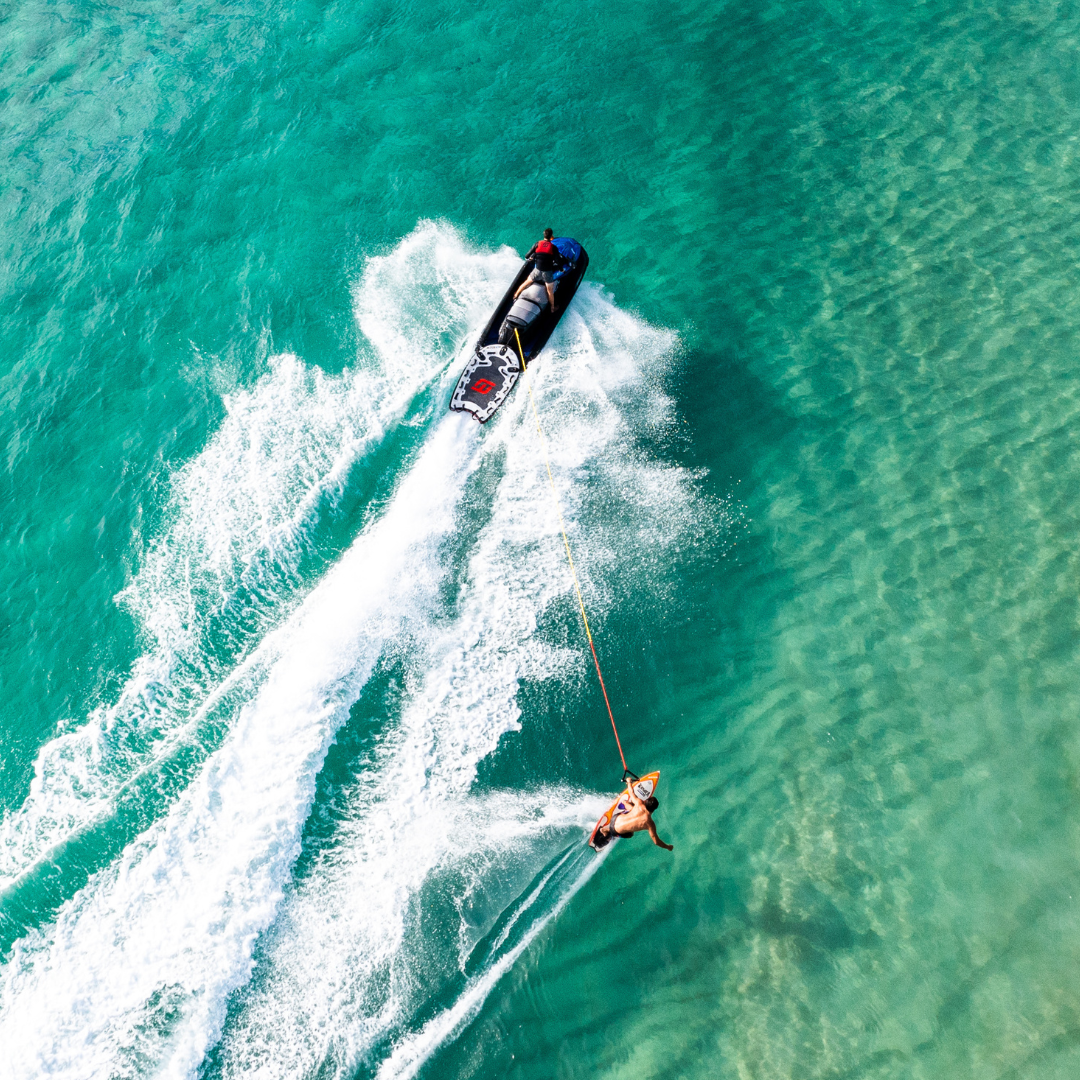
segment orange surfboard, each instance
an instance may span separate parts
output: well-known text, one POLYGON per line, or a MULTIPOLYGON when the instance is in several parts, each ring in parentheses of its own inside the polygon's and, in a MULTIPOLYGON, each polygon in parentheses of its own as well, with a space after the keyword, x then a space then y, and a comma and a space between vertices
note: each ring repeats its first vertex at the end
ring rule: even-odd
MULTIPOLYGON (((589 837, 589 845, 598 851, 595 842, 598 831, 609 823, 616 811, 629 808, 628 804, 624 801, 630 792, 628 787, 598 820, 589 837)), ((658 784, 660 772, 656 770, 641 777, 633 782, 633 792, 638 799, 644 800, 654 794, 658 784)))

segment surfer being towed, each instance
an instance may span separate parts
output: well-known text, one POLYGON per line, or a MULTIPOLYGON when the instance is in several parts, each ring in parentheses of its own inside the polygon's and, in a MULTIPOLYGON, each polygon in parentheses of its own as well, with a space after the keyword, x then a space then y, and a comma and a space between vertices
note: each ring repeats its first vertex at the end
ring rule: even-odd
POLYGON ((525 257, 534 261, 534 268, 515 293, 515 301, 530 284, 541 282, 545 285, 552 313, 556 311, 554 290, 555 274, 563 267, 564 259, 553 243, 553 230, 547 227, 543 233, 543 239, 537 242, 525 257))
POLYGON ((611 812, 611 818, 596 830, 592 839, 592 845, 597 851, 605 846, 614 838, 628 838, 638 832, 647 830, 654 844, 669 851, 673 851, 673 846, 665 843, 659 838, 651 815, 657 808, 659 804, 655 796, 651 795, 642 801, 635 793, 632 782, 611 812))

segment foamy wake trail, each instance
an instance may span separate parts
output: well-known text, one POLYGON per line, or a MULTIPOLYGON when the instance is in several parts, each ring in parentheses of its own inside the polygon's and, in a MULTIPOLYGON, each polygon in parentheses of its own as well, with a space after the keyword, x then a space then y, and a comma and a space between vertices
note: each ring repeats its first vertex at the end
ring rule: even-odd
POLYGON ((287 354, 268 357, 268 372, 251 387, 224 394, 225 419, 205 449, 170 479, 164 529, 147 553, 137 576, 118 598, 133 614, 148 643, 116 701, 99 705, 82 722, 71 721, 39 752, 29 795, 19 809, 0 820, 0 890, 71 835, 108 811, 118 791, 141 769, 157 760, 253 666, 240 663, 302 597, 297 568, 310 543, 311 531, 340 498, 351 471, 384 436, 419 390, 446 366, 448 342, 461 338, 499 291, 507 257, 469 253, 451 229, 424 224, 386 256, 370 260, 354 291, 355 315, 365 343, 355 367, 331 377, 287 354))
MULTIPOLYGON (((377 762, 356 780, 350 819, 342 826, 333 854, 288 890, 280 916, 264 944, 256 978, 243 996, 218 1052, 224 1077, 350 1077, 362 1066, 386 1080, 407 1078, 475 1015, 497 980, 599 865, 580 841, 602 806, 602 798, 544 787, 516 794, 469 795, 478 764, 518 722, 517 694, 521 680, 585 677, 584 652, 547 646, 537 635, 537 621, 553 602, 568 595, 570 582, 545 467, 524 392, 510 406, 485 450, 505 450, 506 459, 492 514, 469 559, 466 591, 455 620, 431 632, 423 674, 395 736, 377 762), (514 903, 520 903, 516 933, 505 927, 477 964, 473 948, 514 903), (518 898, 538 870, 555 858, 559 864, 522 903, 518 898), (449 992, 451 1000, 418 1026, 415 1020, 449 992)), ((696 507, 689 476, 679 470, 636 460, 631 452, 628 389, 638 394, 639 421, 658 423, 669 408, 663 396, 642 387, 642 376, 670 354, 672 339, 635 322, 592 291, 582 294, 577 318, 569 318, 561 349, 546 353, 534 386, 543 411, 562 505, 571 523, 580 518, 582 482, 596 476, 603 510, 623 523, 623 554, 649 562, 692 527, 696 507)), ((582 566, 609 566, 613 554, 601 535, 574 532, 582 566)), ((589 601, 596 616, 605 608, 603 592, 586 576, 589 601)))
MULTIPOLYGON (((520 682, 588 677, 582 650, 553 644, 538 627, 557 603, 564 612, 571 588, 527 397, 519 392, 485 430, 458 414, 437 420, 380 518, 369 524, 315 588, 259 641, 257 670, 223 742, 165 816, 65 904, 52 924, 17 941, 0 975, 0 1077, 194 1077, 214 1046, 213 1074, 263 1077, 348 1076, 362 1065, 386 1079, 408 1077, 478 1011, 492 986, 596 867, 581 844, 583 827, 599 808, 598 797, 523 781, 524 793, 470 794, 479 763, 520 720, 520 682), (386 726, 378 752, 345 792, 350 810, 324 855, 291 881, 323 756, 380 656, 389 649, 409 656, 411 676, 400 719, 386 726), (452 565, 466 479, 481 465, 499 478, 489 509, 459 567, 452 565), (448 611, 445 586, 448 574, 462 586, 448 611)), ((598 627, 621 573, 648 575, 651 563, 702 523, 690 476, 634 454, 635 437, 665 416, 670 405, 650 385, 675 341, 619 311, 595 289, 584 288, 536 370, 534 386, 551 446, 553 470, 598 627)), ((434 350, 450 331, 424 311, 457 303, 458 318, 476 324, 515 262, 512 256, 469 256, 448 231, 423 226, 396 251, 417 245, 437 271, 403 294, 401 323, 360 322, 372 339, 401 333, 434 350)))
POLYGON ((454 500, 475 445, 475 434, 454 421, 443 423, 405 480, 384 517, 359 539, 267 645, 274 658, 265 685, 242 712, 228 739, 166 817, 64 907, 54 926, 19 941, 6 967, 0 993, 0 1038, 10 1075, 132 1076, 159 1071, 164 1075, 190 1076, 220 1032, 226 996, 249 977, 252 942, 269 925, 295 857, 318 771, 330 741, 387 640, 401 631, 408 615, 420 617, 436 591, 437 544, 452 526, 454 500))
POLYGON ((488 798, 475 807, 468 794, 478 763, 519 720, 516 692, 521 678, 540 680, 580 670, 580 653, 553 648, 536 638, 537 616, 568 588, 567 574, 544 477, 538 473, 535 443, 515 429, 492 518, 470 560, 467 591, 460 615, 427 642, 424 676, 380 760, 357 783, 353 796, 354 815, 341 831, 336 856, 292 893, 273 936, 258 984, 225 1046, 225 1075, 304 1076, 330 1059, 345 1076, 378 1041, 397 1029, 416 1006, 415 997, 445 963, 445 957, 418 955, 414 903, 435 870, 462 867, 483 878, 473 862, 514 863, 531 875, 559 843, 577 842, 595 802, 544 790, 523 800, 488 798))

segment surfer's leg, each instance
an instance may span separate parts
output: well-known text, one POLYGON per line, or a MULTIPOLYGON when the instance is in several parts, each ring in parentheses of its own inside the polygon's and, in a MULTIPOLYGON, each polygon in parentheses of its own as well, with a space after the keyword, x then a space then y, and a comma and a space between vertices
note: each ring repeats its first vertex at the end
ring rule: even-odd
POLYGON ((553 283, 545 281, 546 289, 552 313, 555 313, 555 297, 553 283))

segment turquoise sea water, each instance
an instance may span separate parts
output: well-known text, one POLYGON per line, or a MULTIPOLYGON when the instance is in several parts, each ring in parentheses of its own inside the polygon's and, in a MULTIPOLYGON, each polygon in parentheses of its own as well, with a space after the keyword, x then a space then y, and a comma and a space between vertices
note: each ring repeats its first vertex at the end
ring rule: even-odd
POLYGON ((2 555, 0 562, 0 1077, 703 1077, 757 1080, 1074 1077, 1080 1069, 1080 609, 1077 547, 1080 395, 1080 4, 803 2, 459 7, 451 3, 38 3, 0 6, 2 555), (621 771, 580 628, 541 452, 522 387, 486 428, 444 410, 456 373, 521 255, 547 224, 588 247, 590 275, 534 372, 534 387, 616 717, 633 767, 663 769, 657 824, 673 855, 637 839, 596 858, 581 843, 621 771))

